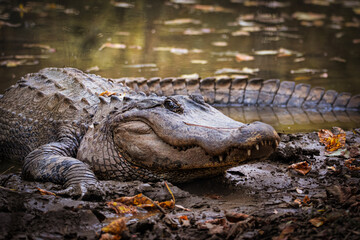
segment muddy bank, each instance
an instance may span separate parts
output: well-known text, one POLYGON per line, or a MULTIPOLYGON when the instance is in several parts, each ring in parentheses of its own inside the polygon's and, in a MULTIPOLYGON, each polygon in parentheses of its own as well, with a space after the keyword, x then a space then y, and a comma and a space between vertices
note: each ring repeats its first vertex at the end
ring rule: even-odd
MULTIPOLYGON (((211 179, 200 180, 192 183, 174 186, 169 184, 176 200, 177 207, 164 213, 156 212, 141 212, 136 215, 126 215, 126 230, 119 235, 124 239, 302 239, 360 239, 360 171, 345 166, 346 155, 327 156, 323 145, 319 144, 316 132, 307 134, 283 134, 279 149, 268 161, 244 165, 231 169, 223 176, 211 179), (312 166, 310 172, 304 175, 288 169, 288 165, 305 160, 312 166)), ((102 234, 101 229, 119 217, 107 202, 123 196, 131 196, 142 193, 153 200, 161 202, 173 198, 162 182, 156 183, 102 181, 101 183, 106 195, 103 200, 80 201, 58 196, 41 195, 37 188, 55 191, 60 187, 50 183, 39 183, 22 181, 18 173, 0 175, 0 239, 100 239, 117 239, 115 235, 102 234)), ((360 129, 347 132, 346 144, 354 150, 349 151, 354 159, 351 166, 359 166, 359 154, 355 149, 359 149, 360 137, 360 129)))

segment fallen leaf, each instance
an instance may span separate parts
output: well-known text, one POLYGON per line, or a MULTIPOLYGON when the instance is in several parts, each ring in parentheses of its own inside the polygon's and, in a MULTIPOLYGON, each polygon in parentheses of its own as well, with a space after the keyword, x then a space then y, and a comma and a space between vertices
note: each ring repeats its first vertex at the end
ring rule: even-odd
POLYGON ((360 39, 353 39, 353 44, 360 44, 360 39))
POLYGON ((52 192, 42 189, 37 187, 36 189, 40 192, 41 195, 51 195, 56 196, 56 194, 52 192))
POLYGON ((157 68, 157 65, 153 63, 146 63, 144 64, 140 64, 128 65, 124 65, 124 67, 129 68, 157 68))
POLYGON ((208 63, 208 61, 206 60, 191 60, 191 63, 194 64, 202 64, 203 65, 208 63))
POLYGON ((276 55, 278 54, 278 50, 258 50, 260 51, 255 51, 254 54, 257 55, 263 56, 266 55, 276 55))
MULTIPOLYGON (((360 170, 360 166, 351 165, 355 160, 355 158, 351 158, 351 159, 346 160, 344 164, 346 164, 344 165, 352 171, 356 170, 360 170)), ((360 165, 359 163, 358 165, 360 165)))
POLYGON ((106 91, 103 92, 98 95, 100 96, 104 96, 108 97, 113 95, 117 95, 118 94, 114 92, 110 92, 106 90, 106 91))
POLYGON ((301 206, 302 204, 302 203, 300 199, 295 199, 294 202, 296 205, 301 206))
POLYGON ((23 44, 23 47, 30 48, 38 48, 43 49, 51 53, 57 52, 56 51, 56 49, 55 48, 51 48, 49 45, 39 44, 23 44))
POLYGON ((124 204, 119 202, 111 201, 112 202, 107 202, 108 207, 109 207, 114 210, 117 214, 121 215, 130 214, 132 215, 137 213, 138 211, 136 210, 138 209, 133 206, 128 206, 124 204))
POLYGON ((336 127, 334 127, 332 133, 331 131, 326 129, 322 129, 318 132, 319 142, 324 144, 325 146, 326 151, 334 151, 345 146, 346 137, 346 133, 340 128, 336 127), (337 134, 333 134, 333 132, 337 132, 337 134))
POLYGON ((304 12, 296 12, 291 16, 294 18, 301 21, 314 21, 324 19, 326 18, 326 16, 325 14, 321 14, 309 12, 308 13, 304 12))
POLYGON ((117 2, 113 0, 109 3, 112 5, 116 7, 125 8, 133 8, 134 6, 135 5, 125 2, 117 2))
POLYGON ((199 79, 200 78, 199 74, 195 73, 191 74, 184 74, 180 76, 181 78, 190 79, 199 79))
POLYGON ((247 219, 247 218, 251 216, 243 213, 237 213, 229 212, 231 213, 226 213, 226 215, 225 216, 228 221, 234 223, 247 219))
POLYGON ((249 74, 253 75, 259 72, 259 68, 254 68, 254 69, 246 67, 245 67, 241 69, 227 68, 223 68, 218 70, 217 69, 215 73, 216 75, 223 74, 249 74))
POLYGON ((248 61, 253 61, 254 59, 254 57, 246 54, 245 54, 240 53, 235 56, 237 62, 248 61))
POLYGON ((289 235, 294 232, 295 228, 295 226, 288 224, 287 224, 280 234, 279 236, 271 238, 273 239, 271 240, 284 240, 288 239, 288 235, 289 235))
POLYGON ((199 20, 188 18, 179 18, 181 19, 176 19, 164 21, 164 24, 167 25, 175 25, 192 24, 201 24, 201 21, 199 20))
POLYGON ((296 70, 291 70, 290 73, 293 74, 311 74, 322 73, 326 73, 327 71, 327 69, 313 69, 305 68, 301 68, 296 70))
POLYGON ((116 235, 120 235, 121 233, 127 229, 126 224, 125 218, 119 218, 113 221, 108 225, 102 228, 102 232, 109 233, 116 235))
POLYGON ((360 15, 360 8, 354 8, 353 10, 356 14, 360 15))
POLYGON ((122 237, 118 235, 114 235, 107 233, 105 233, 101 235, 100 240, 120 240, 121 238, 122 237))
POLYGON ((311 169, 311 165, 309 165, 306 161, 302 161, 304 162, 295 163, 289 166, 288 169, 293 169, 297 172, 303 174, 301 175, 306 175, 311 169))
POLYGON ((100 70, 101 69, 97 66, 93 66, 95 67, 91 67, 87 69, 86 68, 86 72, 89 72, 87 73, 91 72, 95 72, 100 70))
POLYGON ((231 35, 234 36, 250 36, 250 33, 247 31, 241 30, 237 30, 239 31, 232 32, 231 35))
POLYGON ((319 218, 314 218, 309 220, 309 221, 313 226, 318 227, 319 227, 323 225, 325 220, 323 217, 317 217, 319 218))
POLYGON ((112 43, 106 42, 108 43, 104 43, 98 50, 100 51, 104 49, 105 48, 120 49, 125 49, 126 47, 126 45, 125 44, 117 43, 112 43))
POLYGON ((216 42, 212 42, 212 45, 215 46, 220 47, 224 47, 228 46, 228 43, 223 41, 218 41, 216 42))
POLYGON ((302 201, 302 202, 306 204, 310 202, 310 199, 307 194, 302 201))
POLYGON ((224 8, 220 6, 208 5, 200 5, 198 4, 193 6, 193 9, 199 10, 205 12, 217 12, 230 13, 234 11, 233 9, 224 8))

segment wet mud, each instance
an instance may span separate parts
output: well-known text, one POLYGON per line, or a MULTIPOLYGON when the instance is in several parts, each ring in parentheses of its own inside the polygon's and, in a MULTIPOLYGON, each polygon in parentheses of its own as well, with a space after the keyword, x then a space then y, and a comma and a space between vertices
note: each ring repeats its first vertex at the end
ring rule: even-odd
MULTIPOLYGON (((62 187, 50 183, 24 182, 18 173, 0 175, 0 239, 120 239, 184 239, 360 239, 360 170, 350 168, 344 163, 348 156, 337 155, 328 157, 324 147, 320 144, 316 133, 298 134, 281 134, 282 141, 277 151, 267 161, 247 164, 231 169, 223 176, 175 186, 168 184, 176 200, 176 208, 162 212, 141 213, 131 216, 126 216, 126 229, 117 235, 101 232, 102 228, 119 217, 107 202, 123 196, 131 196, 141 193, 158 202, 170 200, 172 196, 161 181, 157 183, 101 181, 106 196, 100 200, 84 201, 58 196, 40 194, 38 188, 55 191, 62 187), (306 160, 311 167, 310 172, 304 175, 288 168, 288 165, 306 160)), ((346 143, 348 147, 359 148, 360 140, 360 129, 346 132, 346 143)), ((359 166, 359 153, 351 150, 352 163, 354 167, 359 166)))

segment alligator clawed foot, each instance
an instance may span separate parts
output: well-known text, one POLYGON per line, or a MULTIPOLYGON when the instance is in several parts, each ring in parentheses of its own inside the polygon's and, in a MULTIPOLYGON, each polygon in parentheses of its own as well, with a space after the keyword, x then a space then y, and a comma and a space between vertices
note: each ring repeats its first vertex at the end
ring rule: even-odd
POLYGON ((91 183, 81 182, 83 183, 78 183, 70 185, 70 186, 65 189, 57 191, 55 193, 60 196, 70 197, 74 199, 80 200, 91 201, 99 201, 103 200, 105 196, 105 192, 102 189, 102 184, 99 182, 95 183, 91 183))

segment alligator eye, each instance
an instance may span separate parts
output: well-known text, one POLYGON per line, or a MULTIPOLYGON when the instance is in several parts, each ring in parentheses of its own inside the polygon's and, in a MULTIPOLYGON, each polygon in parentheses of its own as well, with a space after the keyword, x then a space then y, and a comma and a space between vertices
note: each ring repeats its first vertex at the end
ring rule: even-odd
POLYGON ((173 112, 178 113, 182 113, 183 111, 182 107, 174 100, 169 98, 167 98, 164 102, 164 107, 173 112))

